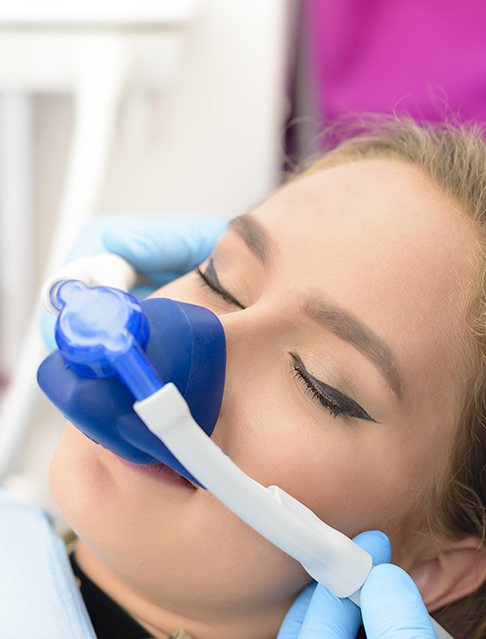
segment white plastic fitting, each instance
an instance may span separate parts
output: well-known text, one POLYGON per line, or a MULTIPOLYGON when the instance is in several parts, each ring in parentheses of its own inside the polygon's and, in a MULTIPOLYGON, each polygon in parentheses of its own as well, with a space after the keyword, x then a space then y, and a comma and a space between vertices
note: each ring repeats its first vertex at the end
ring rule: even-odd
POLYGON ((121 257, 112 253, 102 253, 96 256, 78 259, 67 264, 46 281, 41 291, 41 295, 44 306, 50 313, 57 315, 58 311, 53 304, 52 300, 58 285, 64 281, 72 279, 79 280, 90 286, 108 286, 128 291, 135 285, 137 276, 136 271, 130 263, 121 257))

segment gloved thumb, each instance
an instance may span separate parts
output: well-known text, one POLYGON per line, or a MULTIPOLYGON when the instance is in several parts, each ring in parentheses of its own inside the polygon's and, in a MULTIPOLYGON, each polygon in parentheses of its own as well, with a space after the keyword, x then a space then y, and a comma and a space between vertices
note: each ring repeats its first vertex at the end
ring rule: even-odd
POLYGON ((376 639, 435 639, 435 634, 427 610, 418 590, 410 576, 398 566, 387 563, 373 568, 361 591, 361 597, 362 617, 367 636, 376 639))

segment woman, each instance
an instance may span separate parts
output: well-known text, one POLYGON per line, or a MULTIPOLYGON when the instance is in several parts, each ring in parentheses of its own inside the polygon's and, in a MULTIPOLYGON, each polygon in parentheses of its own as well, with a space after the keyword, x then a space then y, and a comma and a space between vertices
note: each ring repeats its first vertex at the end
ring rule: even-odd
MULTIPOLYGON (((213 438, 245 472, 264 485, 277 484, 311 508, 321 519, 350 536, 367 529, 382 529, 391 537, 395 561, 412 574, 431 613, 447 609, 438 619, 456 637, 484 637, 486 609, 481 588, 486 578, 485 525, 485 495, 484 374, 483 220, 486 210, 486 149, 478 134, 454 130, 426 130, 403 121, 345 142, 246 216, 235 219, 207 261, 194 271, 160 289, 156 294, 206 306, 221 317, 227 340, 227 377, 222 408, 213 438)), ((288 607, 310 579, 301 567, 247 527, 206 491, 145 476, 68 425, 52 463, 50 477, 55 500, 79 538, 74 559, 84 573, 154 637, 168 637, 179 627, 195 639, 261 639, 275 637, 288 607)))

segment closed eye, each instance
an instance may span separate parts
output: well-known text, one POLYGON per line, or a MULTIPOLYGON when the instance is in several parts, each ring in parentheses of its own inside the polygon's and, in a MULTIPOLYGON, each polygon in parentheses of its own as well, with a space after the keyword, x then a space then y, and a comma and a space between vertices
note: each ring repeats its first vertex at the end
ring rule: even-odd
POLYGON ((210 258, 207 266, 204 272, 198 267, 194 270, 201 279, 203 284, 210 288, 215 293, 229 303, 235 305, 244 310, 246 307, 239 302, 232 294, 223 287, 218 277, 214 267, 214 262, 212 258, 210 258))
MULTIPOLYGON (((292 368, 295 376, 301 380, 306 391, 335 417, 341 415, 376 422, 358 403, 343 393, 314 377, 306 368, 303 361, 297 353, 289 353, 292 359, 292 368)), ((219 297, 243 310, 247 308, 222 286, 214 267, 214 262, 211 257, 204 272, 199 266, 195 270, 203 285, 208 288, 219 297)))
POLYGON ((371 421, 377 423, 357 402, 343 393, 333 387, 326 384, 315 377, 307 370, 302 360, 298 354, 291 352, 290 355, 292 359, 292 367, 295 376, 301 380, 304 386, 306 392, 310 393, 312 397, 328 410, 334 417, 341 415, 371 421))

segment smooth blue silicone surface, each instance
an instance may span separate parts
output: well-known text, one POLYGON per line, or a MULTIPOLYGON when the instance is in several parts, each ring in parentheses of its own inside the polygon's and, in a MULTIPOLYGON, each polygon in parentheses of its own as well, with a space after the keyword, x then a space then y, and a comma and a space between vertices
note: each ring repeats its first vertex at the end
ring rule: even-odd
MULTIPOLYGON (((145 352, 158 376, 165 382, 173 382, 184 397, 195 420, 207 434, 211 435, 219 414, 223 394, 226 356, 224 331, 218 318, 206 308, 162 298, 155 298, 141 302, 144 327, 141 334, 148 335, 145 352)), ((81 376, 82 373, 92 375, 97 367, 87 366, 86 361, 74 363, 66 360, 57 349, 43 361, 38 370, 38 382, 42 390, 65 417, 91 439, 131 462, 142 464, 163 462, 197 484, 196 480, 146 427, 133 410, 134 394, 115 376, 105 377, 109 372, 105 366, 99 370, 100 378, 81 376)), ((62 330, 63 316, 61 311, 56 332, 62 330)), ((65 348, 61 338, 58 343, 65 348)))

